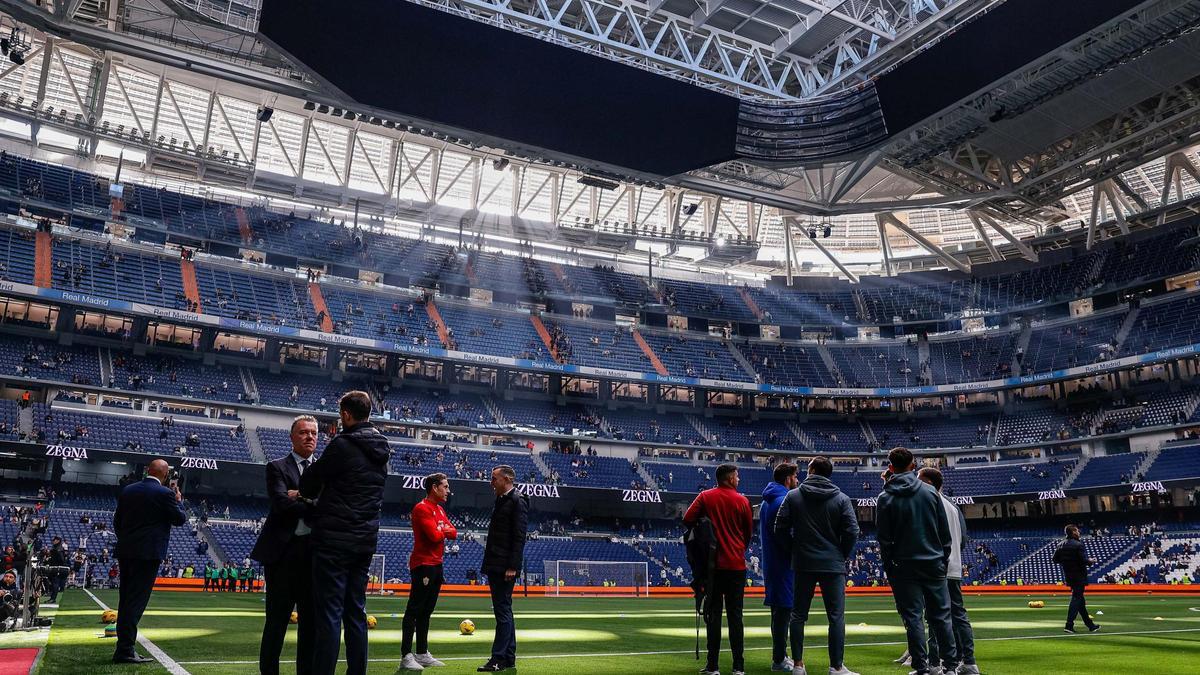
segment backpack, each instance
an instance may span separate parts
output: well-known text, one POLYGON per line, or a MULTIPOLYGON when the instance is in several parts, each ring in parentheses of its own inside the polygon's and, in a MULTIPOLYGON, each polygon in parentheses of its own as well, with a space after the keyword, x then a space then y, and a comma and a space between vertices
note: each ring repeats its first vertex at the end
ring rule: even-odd
POLYGON ((714 528, 710 519, 702 516, 686 530, 683 539, 685 545, 687 561, 692 571, 692 581, 689 586, 693 589, 696 602, 697 631, 696 636, 696 658, 699 659, 699 626, 702 616, 707 623, 710 606, 708 592, 714 581, 718 544, 714 528))

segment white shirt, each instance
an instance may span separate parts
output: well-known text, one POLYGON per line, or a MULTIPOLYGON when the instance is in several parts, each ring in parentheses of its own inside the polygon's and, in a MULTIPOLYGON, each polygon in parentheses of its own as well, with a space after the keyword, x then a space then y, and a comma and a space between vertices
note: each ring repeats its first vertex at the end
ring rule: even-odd
MULTIPOLYGON (((306 469, 300 463, 306 460, 310 468, 314 460, 310 456, 307 460, 293 451, 289 454, 302 476, 306 469)), ((311 528, 308 527, 303 518, 299 518, 295 531, 295 536, 304 536, 311 533, 311 528)))

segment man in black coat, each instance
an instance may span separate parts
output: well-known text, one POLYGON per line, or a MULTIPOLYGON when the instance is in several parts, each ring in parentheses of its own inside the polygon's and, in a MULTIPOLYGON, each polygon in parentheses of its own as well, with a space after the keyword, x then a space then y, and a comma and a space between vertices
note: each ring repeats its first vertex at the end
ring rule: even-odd
POLYGON ((369 393, 351 390, 338 400, 342 431, 332 439, 318 460, 305 471, 300 482, 300 496, 317 502, 303 518, 312 531, 310 545, 312 553, 314 622, 313 674, 332 675, 337 665, 343 622, 346 647, 347 675, 364 675, 367 665, 366 588, 371 560, 377 546, 379 522, 390 452, 386 438, 369 422, 372 405, 369 393))
POLYGON ((114 530, 117 537, 116 554, 119 564, 120 583, 117 628, 117 643, 113 658, 113 663, 145 663, 153 660, 136 653, 135 647, 138 625, 149 601, 159 565, 166 556, 171 527, 184 525, 186 516, 180 507, 181 495, 176 486, 166 486, 170 468, 164 459, 155 459, 149 465, 144 480, 126 486, 121 492, 113 519, 114 530))
POLYGON ((523 551, 527 535, 529 499, 515 488, 515 470, 506 464, 492 470, 491 485, 497 497, 489 527, 481 569, 487 574, 496 625, 491 657, 477 672, 499 672, 515 667, 516 638, 512 604, 512 595, 516 579, 523 567, 523 551))
POLYGON ((1087 610, 1084 594, 1088 581, 1088 561, 1084 546, 1080 539, 1081 535, 1078 526, 1069 523, 1064 529, 1066 539, 1054 554, 1053 560, 1062 567, 1065 584, 1070 587, 1072 592, 1065 629, 1066 633, 1075 633, 1074 623, 1077 616, 1081 616, 1090 633, 1100 630, 1100 625, 1093 622, 1087 610))
POLYGON ((310 529, 303 519, 311 508, 311 503, 300 498, 299 487, 302 476, 312 464, 318 437, 318 422, 313 416, 301 415, 293 421, 290 432, 292 451, 287 455, 266 464, 266 485, 270 503, 270 510, 250 556, 263 564, 266 583, 266 613, 259 653, 259 670, 262 675, 278 675, 282 647, 293 609, 298 613, 296 671, 298 675, 308 675, 312 670, 313 642, 312 566, 310 548, 310 529))

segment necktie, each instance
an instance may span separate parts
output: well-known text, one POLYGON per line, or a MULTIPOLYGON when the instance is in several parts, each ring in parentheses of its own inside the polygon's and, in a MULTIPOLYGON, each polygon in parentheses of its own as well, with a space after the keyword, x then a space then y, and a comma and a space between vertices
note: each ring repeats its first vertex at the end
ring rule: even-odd
POLYGON ((309 464, 309 460, 305 459, 299 463, 300 472, 302 476, 309 464))

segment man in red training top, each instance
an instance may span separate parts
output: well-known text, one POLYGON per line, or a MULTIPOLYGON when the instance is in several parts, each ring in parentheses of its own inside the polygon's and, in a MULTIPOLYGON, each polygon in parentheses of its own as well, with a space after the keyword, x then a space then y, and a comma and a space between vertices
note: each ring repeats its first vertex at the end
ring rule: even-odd
POLYGON ((438 667, 446 665, 432 656, 428 648, 429 621, 436 605, 441 587, 444 581, 443 566, 444 543, 446 539, 457 539, 457 532, 443 507, 450 493, 448 478, 444 473, 434 473, 424 479, 423 484, 427 497, 412 508, 411 519, 414 541, 409 563, 411 574, 410 593, 403 620, 401 669, 418 671, 428 667, 438 667), (413 648, 414 633, 416 638, 415 654, 413 648))
POLYGON ((705 617, 707 628, 707 663, 702 675, 719 675, 718 662, 721 643, 722 621, 721 615, 723 604, 728 618, 730 646, 733 658, 733 675, 744 675, 744 636, 743 611, 746 570, 745 555, 753 534, 753 515, 748 499, 737 491, 739 480, 737 468, 734 464, 722 464, 716 469, 717 487, 701 492, 689 507, 684 516, 684 523, 690 525, 705 516, 710 520, 718 543, 716 566, 713 588, 709 589, 709 609, 705 617))

